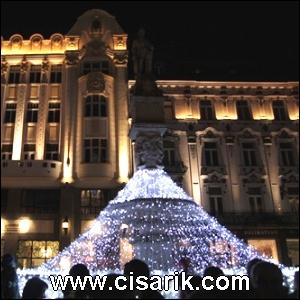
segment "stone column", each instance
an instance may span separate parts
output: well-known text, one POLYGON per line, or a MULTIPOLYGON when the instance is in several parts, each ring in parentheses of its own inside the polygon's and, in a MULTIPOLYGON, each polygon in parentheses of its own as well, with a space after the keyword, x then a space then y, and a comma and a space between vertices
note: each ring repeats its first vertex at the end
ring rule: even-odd
POLYGON ((23 143, 23 136, 24 122, 26 107, 26 99, 27 85, 25 84, 19 84, 17 90, 17 101, 16 116, 14 132, 13 145, 13 149, 12 160, 21 160, 22 147, 23 143))
POLYGON ((197 137, 194 135, 189 135, 188 138, 188 143, 189 163, 189 169, 191 177, 192 195, 192 196, 196 203, 203 206, 203 200, 201 201, 200 187, 199 172, 199 157, 197 149, 197 137))
POLYGON ((183 164, 188 167, 188 171, 184 173, 183 178, 183 186, 185 191, 192 197, 192 182, 190 166, 190 161, 189 150, 187 132, 185 131, 178 131, 179 139, 179 150, 183 164))
POLYGON ((22 61, 21 66, 20 83, 17 87, 17 105, 15 125, 14 132, 13 145, 13 149, 12 160, 20 160, 22 151, 23 139, 24 120, 26 109, 26 99, 28 87, 28 84, 26 84, 26 78, 28 67, 28 62, 26 61, 26 57, 24 57, 22 61))
POLYGON ((66 51, 66 64, 65 81, 64 100, 62 104, 63 126, 63 148, 62 152, 63 170, 63 182, 67 182, 70 183, 74 181, 73 174, 74 176, 74 148, 76 124, 76 108, 78 84, 78 73, 79 51, 66 51))
POLYGON ((130 167, 129 143, 128 132, 129 128, 128 119, 128 95, 127 72, 127 51, 114 51, 114 62, 116 67, 115 86, 114 92, 115 98, 116 131, 117 153, 117 166, 118 182, 128 182, 128 177, 131 172, 130 167))
POLYGON ((3 133, 4 128, 3 123, 4 125, 5 107, 5 103, 7 87, 7 79, 8 64, 4 57, 1 63, 1 145, 3 140, 4 135, 4 131, 3 133))
POLYGON ((45 136, 47 120, 48 110, 48 92, 47 73, 49 68, 49 64, 43 64, 42 73, 42 82, 40 85, 39 109, 39 114, 37 126, 36 139, 36 159, 39 160, 43 160, 44 158, 45 144, 45 136))
POLYGON ((233 136, 226 136, 225 139, 225 150, 224 155, 225 167, 227 168, 228 178, 228 195, 229 201, 231 205, 230 209, 232 212, 236 212, 237 210, 239 200, 238 193, 238 184, 239 183, 235 182, 236 178, 237 169, 233 167, 233 165, 231 162, 233 158, 233 150, 235 142, 235 137, 233 136))

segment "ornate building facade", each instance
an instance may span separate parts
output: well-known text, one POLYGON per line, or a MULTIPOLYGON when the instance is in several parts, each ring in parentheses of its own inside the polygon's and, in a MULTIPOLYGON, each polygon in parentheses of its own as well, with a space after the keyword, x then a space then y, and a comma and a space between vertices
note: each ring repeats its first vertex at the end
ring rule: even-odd
MULTIPOLYGON (((48 40, 39 34, 33 34, 28 41, 17 33, 8 40, 2 40, 1 51, 1 218, 1 253, 6 252, 16 253, 21 267, 26 267, 38 265, 67 245, 89 226, 92 221, 128 180, 136 168, 134 143, 129 134, 135 120, 134 111, 139 110, 140 123, 152 123, 160 112, 155 103, 148 106, 131 100, 135 81, 128 80, 128 59, 127 36, 114 17, 102 10, 90 10, 83 14, 66 35, 54 33, 48 40)), ((218 82, 159 80, 157 84, 163 98, 162 118, 165 130, 163 140, 165 169, 196 201, 244 240, 288 265, 298 265, 299 245, 298 230, 299 190, 298 129, 299 115, 298 82, 218 82)))

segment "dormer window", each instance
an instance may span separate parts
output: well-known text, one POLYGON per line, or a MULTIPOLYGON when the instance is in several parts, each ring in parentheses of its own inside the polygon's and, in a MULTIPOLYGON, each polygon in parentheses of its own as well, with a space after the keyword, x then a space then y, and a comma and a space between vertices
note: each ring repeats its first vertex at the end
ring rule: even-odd
POLYGON ((97 18, 94 20, 93 21, 91 25, 91 33, 101 33, 102 27, 102 25, 99 19, 97 18))

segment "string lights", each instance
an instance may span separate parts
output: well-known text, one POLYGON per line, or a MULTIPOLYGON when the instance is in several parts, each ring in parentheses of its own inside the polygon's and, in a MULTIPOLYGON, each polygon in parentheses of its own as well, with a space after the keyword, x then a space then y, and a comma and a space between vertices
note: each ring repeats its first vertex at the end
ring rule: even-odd
POLYGON ((34 270, 23 270, 19 272, 21 277, 32 274, 66 274, 72 265, 79 263, 85 264, 93 275, 100 271, 106 273, 111 272, 120 273, 126 261, 135 258, 145 261, 153 272, 171 273, 182 269, 181 260, 188 257, 190 264, 190 272, 201 275, 207 266, 217 266, 231 274, 238 274, 245 273, 245 266, 252 258, 259 257, 268 261, 272 259, 261 256, 253 247, 246 244, 218 222, 215 218, 208 214, 185 193, 183 189, 176 185, 162 168, 149 169, 140 168, 134 175, 127 184, 99 215, 90 229, 80 236, 59 254, 34 270))

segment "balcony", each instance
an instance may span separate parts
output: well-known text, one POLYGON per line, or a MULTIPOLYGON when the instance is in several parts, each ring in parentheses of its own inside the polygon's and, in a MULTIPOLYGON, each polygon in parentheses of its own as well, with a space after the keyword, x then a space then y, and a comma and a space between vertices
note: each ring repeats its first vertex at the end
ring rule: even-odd
POLYGON ((243 227, 259 227, 263 226, 290 227, 297 227, 298 229, 299 223, 299 215, 296 213, 281 213, 283 214, 275 213, 224 213, 223 215, 215 216, 221 224, 228 226, 236 225, 243 227))
POLYGON ((187 167, 184 165, 182 161, 175 161, 177 162, 173 165, 170 165, 166 164, 164 168, 167 173, 174 175, 181 175, 181 176, 187 171, 187 167))
POLYGON ((25 177, 34 177, 59 178, 62 168, 62 162, 57 161, 39 160, 23 160, 19 161, 13 160, 1 160, 1 169, 2 177, 20 177, 18 176, 25 177))

